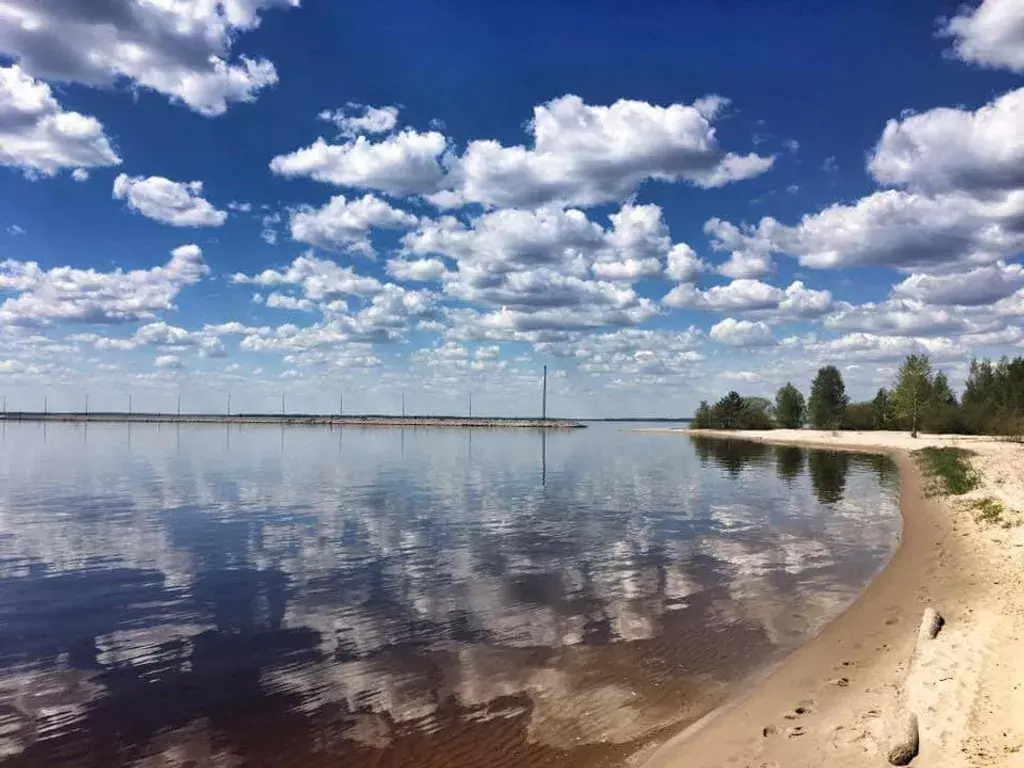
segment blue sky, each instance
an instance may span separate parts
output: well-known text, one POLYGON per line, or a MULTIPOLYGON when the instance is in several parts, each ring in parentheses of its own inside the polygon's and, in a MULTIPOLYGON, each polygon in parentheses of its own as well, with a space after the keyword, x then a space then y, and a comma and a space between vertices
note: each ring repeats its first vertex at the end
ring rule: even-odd
POLYGON ((275 410, 284 391, 293 410, 332 411, 343 391, 350 411, 395 411, 403 392, 412 411, 462 413, 471 390, 479 412, 520 414, 535 411, 539 369, 549 365, 553 409, 570 416, 689 414, 698 401, 731 389, 768 395, 789 378, 806 390, 816 366, 837 363, 855 397, 870 395, 907 352, 926 351, 958 382, 972 355, 1020 354, 1024 346, 1024 0, 806 5, 797 2, 593 3, 330 3, 323 0, 5 0, 0 7, 0 383, 11 409, 64 408, 124 408, 130 392, 138 408, 171 410, 181 393, 188 410, 221 409, 230 391, 235 410, 275 410))

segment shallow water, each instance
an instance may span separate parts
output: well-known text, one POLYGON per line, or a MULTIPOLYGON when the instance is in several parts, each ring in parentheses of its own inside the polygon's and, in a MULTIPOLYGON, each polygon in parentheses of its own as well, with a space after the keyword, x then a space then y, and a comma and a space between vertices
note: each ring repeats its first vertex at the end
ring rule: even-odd
POLYGON ((898 475, 888 459, 750 444, 622 432, 618 424, 547 435, 531 431, 397 430, 191 426, 187 427, 12 424, 0 427, 0 766, 458 766, 613 766, 717 704, 738 680, 807 639, 847 605, 886 561, 899 536, 898 475))

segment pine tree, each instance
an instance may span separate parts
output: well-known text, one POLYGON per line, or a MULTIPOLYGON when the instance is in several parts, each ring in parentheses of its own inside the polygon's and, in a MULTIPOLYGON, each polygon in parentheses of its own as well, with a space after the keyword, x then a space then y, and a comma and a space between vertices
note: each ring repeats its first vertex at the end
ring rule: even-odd
POLYGON ((872 403, 873 425, 873 429, 880 430, 888 428, 891 424, 891 405, 889 393, 884 387, 879 389, 872 403))

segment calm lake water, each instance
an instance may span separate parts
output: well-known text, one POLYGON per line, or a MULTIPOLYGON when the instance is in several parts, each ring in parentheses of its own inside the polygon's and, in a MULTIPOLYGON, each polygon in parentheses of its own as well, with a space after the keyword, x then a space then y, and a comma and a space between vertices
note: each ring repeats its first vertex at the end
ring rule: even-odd
POLYGON ((534 431, 382 430, 216 426, 90 426, 9 424, 0 433, 0 766, 274 766, 415 767, 616 766, 720 702, 740 680, 804 641, 847 605, 887 560, 899 535, 897 470, 887 459, 631 432, 609 425, 545 436, 534 431))

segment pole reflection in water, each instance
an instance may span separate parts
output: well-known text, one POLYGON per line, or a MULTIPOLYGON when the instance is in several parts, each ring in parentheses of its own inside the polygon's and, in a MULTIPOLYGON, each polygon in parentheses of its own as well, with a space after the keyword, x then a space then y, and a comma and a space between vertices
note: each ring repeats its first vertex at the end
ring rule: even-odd
POLYGON ((542 479, 542 485, 546 487, 547 471, 547 430, 541 430, 541 457, 542 479))
POLYGON ((173 433, 138 425, 129 446, 123 425, 93 425, 85 451, 69 427, 4 424, 0 466, 0 616, 0 767, 131 766, 488 767, 499 753, 505 766, 615 767, 719 703, 734 683, 789 651, 844 608, 890 555, 898 532, 897 479, 888 460, 722 445, 594 427, 570 433, 473 429, 465 439, 457 430, 349 429, 344 461, 337 460, 344 432, 302 428, 245 427, 234 442, 206 426, 177 425, 173 433))

